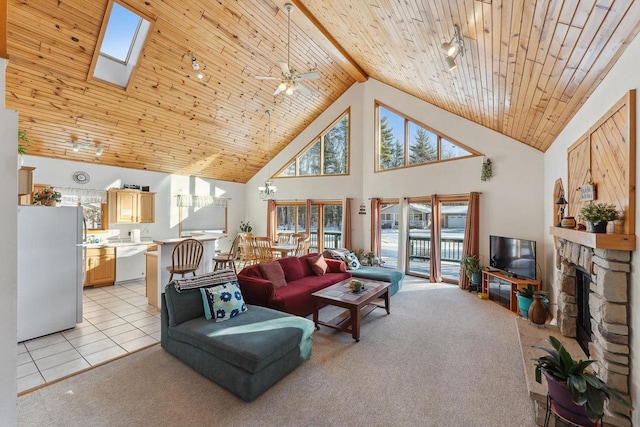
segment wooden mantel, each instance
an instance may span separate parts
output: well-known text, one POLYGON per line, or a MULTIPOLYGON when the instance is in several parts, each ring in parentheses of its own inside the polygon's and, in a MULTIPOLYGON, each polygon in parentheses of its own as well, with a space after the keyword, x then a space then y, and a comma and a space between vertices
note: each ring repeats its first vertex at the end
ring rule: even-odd
POLYGON ((636 247, 636 235, 598 233, 594 233, 572 229, 562 228, 563 227, 550 226, 550 234, 556 237, 560 238, 585 246, 596 249, 604 249, 628 251, 635 251, 636 247))

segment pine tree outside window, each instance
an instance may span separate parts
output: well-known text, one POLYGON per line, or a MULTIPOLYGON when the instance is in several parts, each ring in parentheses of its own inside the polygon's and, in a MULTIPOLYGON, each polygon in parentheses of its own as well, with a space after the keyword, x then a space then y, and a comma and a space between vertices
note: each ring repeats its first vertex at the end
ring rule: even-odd
POLYGON ((349 120, 349 110, 347 110, 317 137, 283 167, 275 176, 279 178, 285 177, 308 176, 345 175, 349 174, 349 147, 350 143, 349 120))
POLYGON ((380 171, 427 164, 455 159, 472 157, 482 155, 458 142, 453 140, 426 126, 388 107, 376 102, 377 132, 376 138, 377 146, 377 166, 376 171, 380 171))

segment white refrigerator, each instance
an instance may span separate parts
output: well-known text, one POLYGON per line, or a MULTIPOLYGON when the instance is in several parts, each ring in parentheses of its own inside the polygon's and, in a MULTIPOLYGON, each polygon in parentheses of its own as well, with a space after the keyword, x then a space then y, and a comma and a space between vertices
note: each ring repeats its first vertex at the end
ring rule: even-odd
POLYGON ((18 206, 18 243, 17 326, 18 342, 27 340, 71 328, 82 321, 82 296, 84 277, 83 214, 81 207, 18 206))

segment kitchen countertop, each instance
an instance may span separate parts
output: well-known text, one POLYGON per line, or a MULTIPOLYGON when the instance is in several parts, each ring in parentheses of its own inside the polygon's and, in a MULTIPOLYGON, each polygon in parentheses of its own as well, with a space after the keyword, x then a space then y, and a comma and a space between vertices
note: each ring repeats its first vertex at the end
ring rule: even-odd
POLYGON ((110 242, 90 243, 86 243, 81 246, 88 248, 100 248, 117 247, 130 246, 145 245, 149 245, 155 243, 151 240, 142 240, 139 242, 110 242))
MULTIPOLYGON (((227 236, 226 234, 220 233, 206 233, 201 235, 189 237, 201 241, 206 241, 217 240, 227 236)), ((153 240, 153 242, 159 244, 159 245, 170 244, 176 243, 186 239, 187 238, 172 238, 168 239, 163 239, 153 240)))

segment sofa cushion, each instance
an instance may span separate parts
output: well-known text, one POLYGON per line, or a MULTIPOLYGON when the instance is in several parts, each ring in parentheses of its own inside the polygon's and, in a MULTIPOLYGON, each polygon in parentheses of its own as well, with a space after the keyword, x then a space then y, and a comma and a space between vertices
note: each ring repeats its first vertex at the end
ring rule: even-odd
POLYGON ((273 303, 275 308, 300 316, 307 316, 313 312, 313 301, 311 294, 343 280, 348 279, 352 276, 348 273, 327 273, 322 276, 317 276, 313 275, 304 277, 296 281, 292 282, 286 287, 276 290, 273 303))
POLYGON ((229 282, 229 283, 209 288, 201 288, 200 291, 203 299, 205 318, 208 320, 214 319, 219 322, 228 320, 247 311, 247 308, 242 296, 241 292, 236 282, 229 282))
POLYGON ((401 271, 389 268, 362 266, 361 268, 350 272, 353 277, 382 281, 390 282, 389 293, 390 296, 395 294, 402 286, 404 275, 401 271))
POLYGON ((291 282, 299 279, 305 276, 305 272, 301 265, 301 261, 298 257, 292 256, 279 259, 277 262, 279 262, 284 272, 286 281, 291 282))
POLYGON ((306 254, 299 257, 301 270, 302 268, 303 276, 301 277, 311 276, 315 276, 314 272, 312 270, 309 264, 306 260, 309 258, 317 255, 317 253, 309 253, 311 254, 306 254))
POLYGON ((286 286, 287 284, 284 272, 279 262, 277 261, 261 263, 260 262, 259 266, 264 278, 270 281, 273 285, 275 289, 286 286))
POLYGON ((347 270, 356 270, 360 268, 361 266, 358 259, 356 255, 352 253, 350 253, 346 255, 344 260, 347 266, 347 270))
POLYGON ((311 267, 313 271, 317 276, 321 276, 325 274, 327 270, 328 266, 322 254, 319 254, 313 257, 307 258, 307 261, 311 267))
POLYGON ((348 249, 344 248, 338 248, 336 249, 326 249, 323 253, 324 257, 326 258, 330 258, 344 261, 346 257, 350 252, 348 249))
POLYGON ((259 371, 282 357, 312 335, 314 331, 314 324, 310 320, 286 314, 262 307, 251 305, 246 313, 241 316, 237 316, 226 322, 211 322, 202 317, 190 320, 168 330, 169 336, 175 340, 187 343, 246 371, 254 373, 259 371))
POLYGON ((204 316, 204 311, 202 299, 199 289, 195 289, 178 292, 172 283, 165 286, 165 297, 167 308, 167 312, 170 326, 175 326, 195 318, 204 316))

